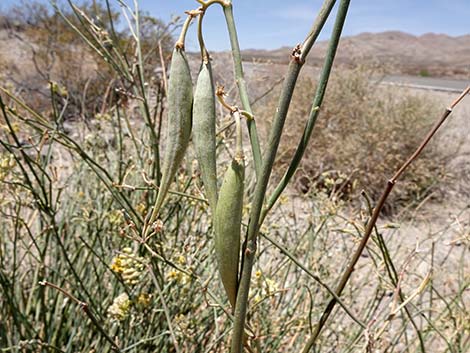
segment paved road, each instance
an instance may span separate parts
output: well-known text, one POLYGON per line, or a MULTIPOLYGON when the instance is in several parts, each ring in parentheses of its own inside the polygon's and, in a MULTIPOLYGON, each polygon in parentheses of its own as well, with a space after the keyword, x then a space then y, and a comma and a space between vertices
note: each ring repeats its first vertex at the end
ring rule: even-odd
MULTIPOLYGON (((404 86, 405 87, 420 89, 447 92, 451 93, 458 92, 462 92, 466 87, 470 85, 470 78, 467 80, 461 80, 438 78, 401 75, 389 75, 380 79, 380 83, 390 85, 404 86)), ((247 77, 268 77, 273 80, 271 82, 283 77, 285 73, 286 65, 273 63, 274 64, 265 64, 255 63, 247 61, 243 63, 245 71, 247 77)), ((314 77, 318 77, 320 73, 318 68, 314 68, 310 66, 306 66, 303 70, 309 76, 314 77)), ((258 87, 253 87, 250 91, 257 88, 258 87)))
POLYGON ((425 77, 413 76, 395 75, 391 75, 383 78, 382 83, 385 84, 403 86, 413 88, 432 90, 440 91, 455 92, 460 92, 470 85, 470 80, 462 80, 446 79, 425 77))

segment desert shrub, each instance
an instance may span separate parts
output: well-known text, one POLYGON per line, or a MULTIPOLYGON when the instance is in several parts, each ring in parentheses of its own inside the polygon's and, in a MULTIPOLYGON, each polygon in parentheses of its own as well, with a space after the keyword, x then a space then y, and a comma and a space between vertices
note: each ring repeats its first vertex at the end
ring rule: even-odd
MULTIPOLYGON (((325 103, 321 111, 309 146, 296 177, 296 184, 299 190, 306 192, 313 186, 343 198, 355 197, 363 188, 374 200, 379 196, 386 182, 391 175, 414 151, 431 126, 435 115, 441 108, 431 99, 412 94, 404 90, 401 94, 381 86, 378 80, 380 76, 362 67, 351 70, 340 70, 333 74, 327 94, 325 103)), ((444 174, 446 157, 431 144, 407 173, 388 202, 388 211, 411 202, 421 200, 436 190, 432 188, 444 174)), ((280 156, 277 160, 278 171, 283 172, 290 161, 302 133, 315 85, 310 78, 304 78, 296 89, 285 133, 280 148, 280 156)), ((272 98, 267 98, 260 112, 259 122, 268 120, 276 100, 273 94, 272 98)))
POLYGON ((4 18, 8 19, 4 26, 9 38, 10 43, 18 48, 11 56, 8 52, 2 54, 7 74, 3 75, 3 80, 13 83, 17 90, 24 91, 27 102, 38 111, 47 110, 50 106, 48 81, 56 82, 59 87, 67 87, 66 93, 68 106, 66 120, 71 118, 92 119, 96 113, 101 113, 108 104, 113 104, 109 96, 101 94, 107 89, 132 92, 133 86, 138 85, 139 69, 147 78, 155 80, 159 73, 155 70, 161 66, 159 51, 160 46, 165 61, 171 51, 172 33, 177 23, 166 23, 143 12, 140 13, 140 28, 139 45, 143 55, 142 68, 135 68, 136 43, 128 32, 117 29, 122 21, 119 9, 111 2, 108 7, 105 1, 83 1, 73 7, 65 6, 63 2, 58 2, 60 12, 43 3, 35 1, 26 1, 5 11, 4 18), (102 52, 106 50, 112 53, 118 53, 122 64, 121 70, 126 70, 135 77, 125 79, 122 74, 103 60, 104 56, 99 54, 83 41, 83 37, 102 52), (84 23, 88 26, 87 30, 82 32, 82 38, 71 26, 81 28, 84 23), (17 61, 19 55, 23 60, 17 61))
POLYGON ((430 75, 429 71, 426 69, 421 69, 419 72, 419 76, 424 77, 429 77, 430 75))

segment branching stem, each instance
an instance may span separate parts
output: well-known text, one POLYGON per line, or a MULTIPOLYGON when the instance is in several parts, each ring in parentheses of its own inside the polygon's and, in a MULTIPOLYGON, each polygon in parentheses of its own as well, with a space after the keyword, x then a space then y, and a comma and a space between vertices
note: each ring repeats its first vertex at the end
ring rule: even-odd
MULTIPOLYGON (((257 240, 260 224, 261 211, 273 165, 277 152, 285 121, 294 90, 304 59, 299 60, 302 54, 299 51, 301 46, 297 46, 293 52, 292 58, 283 86, 270 134, 266 152, 262 162, 262 166, 258 176, 253 198, 246 240, 243 251, 242 272, 237 297, 235 311, 235 319, 234 328, 231 345, 231 353, 241 353, 243 349, 243 343, 244 331, 252 271, 257 247, 257 240)), ((307 55, 324 24, 334 4, 335 0, 326 0, 322 6, 322 10, 315 21, 311 31, 304 44, 304 49, 307 55), (317 34, 312 36, 313 33, 317 34)), ((343 0, 338 14, 338 18, 335 28, 334 34, 340 35, 341 31, 349 4, 349 0, 343 0)))
MULTIPOLYGON (((412 162, 416 159, 448 117, 454 108, 470 91, 470 85, 461 94, 444 112, 441 117, 426 136, 416 150, 410 157, 397 171, 392 178, 388 181, 384 190, 378 202, 368 223, 363 236, 353 256, 343 274, 337 286, 336 291, 337 296, 341 295, 354 270, 356 264, 363 252, 387 199, 398 179, 404 172, 412 162)), ((315 344, 319 336, 321 331, 335 306, 337 302, 335 298, 332 298, 325 309, 311 337, 304 348, 303 353, 307 353, 315 344)))
POLYGON ((80 300, 62 288, 52 283, 45 281, 40 281, 39 284, 43 286, 47 286, 56 290, 60 292, 67 297, 80 306, 84 312, 88 317, 94 325, 103 336, 111 345, 114 351, 120 352, 120 348, 116 343, 105 331, 91 311, 87 303, 80 300))

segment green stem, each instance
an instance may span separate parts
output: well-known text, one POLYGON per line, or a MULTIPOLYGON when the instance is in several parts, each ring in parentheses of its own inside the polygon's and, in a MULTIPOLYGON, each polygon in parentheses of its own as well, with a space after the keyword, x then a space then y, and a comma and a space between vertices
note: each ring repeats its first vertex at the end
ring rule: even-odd
MULTIPOLYGON (((108 171, 86 153, 77 142, 65 134, 50 126, 50 125, 46 119, 7 90, 0 86, 0 91, 2 91, 17 104, 23 108, 35 118, 33 119, 28 119, 16 114, 17 117, 30 126, 44 133, 51 131, 55 133, 51 135, 56 141, 68 148, 76 152, 90 167, 100 180, 104 183, 115 199, 132 217, 135 224, 139 225, 143 223, 141 216, 134 209, 131 202, 125 194, 118 191, 116 189, 112 178, 108 171)), ((0 96, 0 105, 4 104, 0 96)), ((31 192, 35 193, 34 189, 31 187, 31 192)))
MULTIPOLYGON (((276 202, 288 184, 297 169, 305 151, 311 136, 314 127, 323 101, 330 75, 333 63, 339 42, 345 18, 349 5, 349 1, 342 1, 338 10, 337 20, 336 21, 328 48, 324 64, 321 73, 309 117, 302 136, 296 150, 293 158, 286 172, 278 184, 268 201, 266 207, 263 211, 263 219, 276 202)), ((305 53, 302 52, 300 56, 301 61, 305 53)))
MULTIPOLYGON (((145 123, 148 127, 151 143, 153 155, 153 166, 152 175, 157 181, 158 185, 160 182, 160 159, 159 140, 155 131, 155 125, 151 118, 151 114, 145 86, 144 67, 144 61, 142 55, 140 21, 140 12, 138 6, 137 0, 135 3, 135 27, 136 39, 135 37, 137 48, 136 48, 138 63, 136 69, 140 84, 135 86, 134 90, 137 94, 139 88, 140 89, 143 100, 139 102, 139 107, 144 118, 145 123)), ((141 159, 140 154, 138 154, 140 159, 141 159)))
POLYGON ((243 265, 239 288, 237 296, 235 311, 235 324, 232 338, 231 353, 242 353, 243 335, 251 277, 257 245, 257 237, 259 229, 259 220, 266 190, 269 179, 282 132, 288 107, 288 103, 292 95, 295 83, 292 79, 297 76, 298 67, 290 65, 286 80, 284 84, 286 89, 284 90, 285 94, 281 96, 279 106, 273 124, 270 135, 268 147, 264 158, 260 176, 257 181, 253 198, 245 250, 243 256, 243 265))
MULTIPOLYGON (((230 39, 232 51, 232 55, 234 64, 234 73, 239 92, 240 99, 244 110, 251 115, 253 115, 244 77, 241 54, 236 27, 233 15, 233 10, 231 1, 226 1, 225 5, 223 8, 230 39)), ((254 163, 255 171, 258 179, 260 177, 262 160, 261 150, 255 120, 251 119, 247 119, 247 123, 254 163)))
MULTIPOLYGON (((336 290, 337 296, 340 296, 354 269, 355 265, 360 257, 374 228, 375 224, 388 196, 392 190, 394 185, 393 181, 389 181, 381 197, 377 206, 374 210, 374 212, 368 224, 364 235, 357 249, 347 267, 336 290)), ((314 330, 311 337, 302 352, 305 353, 309 352, 314 345, 320 333, 336 304, 336 299, 332 298, 328 304, 314 330)))
MULTIPOLYGON (((326 20, 331 8, 328 9, 328 4, 335 2, 326 0, 322 8, 327 10, 320 13, 315 21, 314 25, 302 47, 306 52, 305 54, 299 53, 300 48, 296 47, 285 79, 274 118, 272 126, 265 156, 262 162, 262 167, 256 183, 250 216, 245 246, 244 248, 242 272, 236 301, 234 330, 232 336, 231 348, 230 353, 241 353, 243 348, 243 341, 244 331, 252 271, 257 247, 257 240, 260 224, 261 211, 267 187, 282 133, 283 128, 297 79, 304 61, 305 56, 307 55, 326 20), (313 37, 311 33, 318 33, 313 37)), ((345 1, 349 6, 349 0, 345 1)), ((241 56, 239 59, 241 64, 241 56)))
MULTIPOLYGON (((236 27, 233 15, 233 9, 231 0, 210 0, 206 1, 200 0, 195 0, 202 5, 201 9, 203 13, 213 4, 217 4, 221 5, 223 9, 229 35, 232 50, 232 54, 234 65, 234 73, 238 88, 240 99, 244 110, 243 115, 251 117, 247 122, 256 175, 259 177, 262 160, 261 149, 256 124, 253 118, 253 113, 245 82, 241 54, 236 27)), ((202 39, 202 32, 198 31, 203 61, 205 57, 204 50, 207 54, 205 47, 203 48, 204 43, 202 39)), ((200 24, 202 21, 202 14, 200 18, 200 24)))
MULTIPOLYGON (((378 245, 383 257, 384 263, 385 268, 393 286, 397 288, 399 297, 402 302, 406 301, 402 292, 399 288, 399 276, 389 251, 387 247, 384 239, 382 235, 378 230, 376 226, 374 226, 373 229, 376 236, 378 245)), ((404 310, 417 334, 420 344, 421 351, 425 353, 425 346, 423 336, 407 306, 404 306, 404 310)), ((364 194, 370 215, 372 218, 373 212, 372 203, 364 191, 364 194)))

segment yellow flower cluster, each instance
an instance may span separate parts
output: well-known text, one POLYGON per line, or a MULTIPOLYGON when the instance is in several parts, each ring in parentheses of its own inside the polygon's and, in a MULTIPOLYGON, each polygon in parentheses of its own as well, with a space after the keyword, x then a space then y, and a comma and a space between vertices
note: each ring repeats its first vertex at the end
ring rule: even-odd
POLYGON ((152 295, 147 293, 140 293, 138 297, 137 296, 136 304, 141 308, 148 308, 152 301, 152 295))
POLYGON ((145 203, 141 202, 142 203, 137 204, 136 209, 137 212, 143 216, 145 216, 147 212, 147 209, 145 203))
POLYGON ((131 248, 124 248, 121 253, 114 257, 111 264, 111 269, 115 272, 121 275, 125 283, 130 285, 134 285, 138 284, 141 278, 145 265, 145 260, 141 257, 138 256, 133 253, 131 248))
POLYGON ((109 317, 112 321, 121 321, 125 320, 128 316, 130 311, 131 305, 131 301, 126 293, 122 293, 117 297, 113 300, 113 304, 109 307, 107 312, 109 317))
MULTIPOLYGON (((20 130, 20 126, 18 122, 12 122, 11 125, 11 131, 12 129, 14 133, 18 133, 20 130)), ((0 124, 0 129, 8 133, 10 132, 10 127, 6 124, 0 124)), ((12 108, 9 110, 13 113, 11 114, 16 114, 16 109, 12 108)))
POLYGON ((0 159, 0 181, 4 180, 8 175, 13 168, 15 167, 16 163, 15 159, 14 159, 13 155, 6 155, 0 159))
POLYGON ((166 278, 170 281, 173 282, 175 282, 183 286, 184 286, 190 283, 191 281, 191 277, 186 274, 180 271, 176 270, 170 270, 167 274, 166 278))
POLYGON ((50 88, 52 91, 54 93, 58 95, 63 97, 67 97, 68 95, 67 87, 59 85, 57 82, 52 81, 48 84, 50 84, 50 88))
POLYGON ((105 113, 101 114, 102 113, 98 113, 95 115, 95 119, 99 121, 111 121, 112 119, 111 115, 109 113, 105 113))
POLYGON ((124 216, 122 211, 120 210, 111 210, 113 211, 109 211, 107 215, 109 221, 111 225, 115 226, 119 226, 123 224, 124 222, 124 216))

